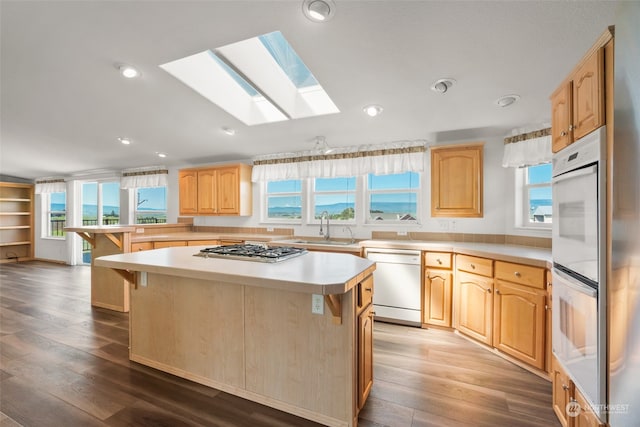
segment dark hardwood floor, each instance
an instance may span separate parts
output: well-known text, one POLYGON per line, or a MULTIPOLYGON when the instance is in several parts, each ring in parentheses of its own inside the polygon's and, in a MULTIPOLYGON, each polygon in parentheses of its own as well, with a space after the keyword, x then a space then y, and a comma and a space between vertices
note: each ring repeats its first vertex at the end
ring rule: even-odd
MULTIPOLYGON (((0 427, 15 426, 314 426, 318 424, 229 395, 128 361, 128 315, 90 307, 90 268, 82 266, 73 267, 39 262, 0 265, 0 427)), ((559 426, 551 408, 551 384, 449 331, 412 328, 376 322, 374 333, 375 383, 359 421, 359 426, 559 426)))

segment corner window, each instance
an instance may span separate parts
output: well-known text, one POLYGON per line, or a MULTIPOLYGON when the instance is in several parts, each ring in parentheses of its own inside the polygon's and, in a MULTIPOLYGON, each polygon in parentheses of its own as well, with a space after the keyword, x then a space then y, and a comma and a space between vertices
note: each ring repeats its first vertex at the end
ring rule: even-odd
POLYGON ((166 187, 142 187, 136 189, 135 204, 135 224, 152 224, 167 223, 167 206, 166 187))
POLYGON ((66 192, 60 192, 58 193, 51 193, 46 195, 47 215, 45 237, 56 238, 64 238, 65 234, 64 228, 66 225, 66 192))
POLYGON ((356 177, 347 177, 345 178, 315 178, 313 181, 312 207, 313 219, 320 219, 323 213, 327 213, 329 219, 350 222, 355 222, 355 215, 356 181, 356 177))
POLYGON ((420 192, 420 174, 415 172, 407 172, 399 174, 379 175, 369 174, 367 178, 367 223, 414 222, 418 221, 418 211, 420 192))
POLYGON ((266 210, 263 214, 263 218, 267 221, 294 222, 301 223, 302 213, 302 180, 283 180, 281 181, 271 181, 266 183, 266 199, 264 205, 266 210))
POLYGON ((526 167, 519 170, 522 175, 519 181, 522 182, 522 209, 521 216, 522 226, 527 227, 533 227, 550 228, 552 223, 553 214, 552 209, 552 189, 551 185, 552 173, 552 167, 551 163, 548 163, 539 165, 526 167))

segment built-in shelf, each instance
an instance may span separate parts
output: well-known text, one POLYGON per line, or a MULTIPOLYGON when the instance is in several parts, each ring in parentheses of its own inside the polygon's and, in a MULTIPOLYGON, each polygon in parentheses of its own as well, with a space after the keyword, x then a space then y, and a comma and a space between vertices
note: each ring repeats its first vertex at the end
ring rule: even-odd
POLYGON ((31 184, 0 182, 0 263, 23 261, 33 259, 34 250, 33 239, 33 227, 34 221, 33 214, 34 186, 31 184))

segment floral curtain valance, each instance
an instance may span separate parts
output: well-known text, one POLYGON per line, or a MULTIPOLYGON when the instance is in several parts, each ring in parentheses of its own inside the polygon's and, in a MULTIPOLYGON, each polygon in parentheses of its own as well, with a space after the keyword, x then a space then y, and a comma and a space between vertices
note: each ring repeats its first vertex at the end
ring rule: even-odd
POLYGON ((163 167, 153 166, 155 167, 147 167, 131 169, 126 169, 122 171, 122 174, 120 187, 123 189, 128 189, 144 187, 160 187, 167 186, 168 182, 168 170, 163 167))
POLYGON ((370 173, 379 174, 387 174, 400 173, 409 171, 420 172, 424 170, 424 154, 426 150, 426 141, 413 141, 388 143, 383 145, 370 145, 336 148, 329 153, 313 150, 294 153, 284 153, 261 156, 254 159, 252 174, 252 182, 308 178, 313 177, 343 177, 363 175, 370 173))
POLYGON ((502 167, 520 167, 531 166, 550 162, 552 160, 551 131, 550 127, 538 130, 519 134, 505 138, 503 161, 502 167))
POLYGON ((43 178, 35 181, 35 193, 38 194, 61 193, 66 191, 66 184, 64 179, 60 178, 51 179, 43 178))

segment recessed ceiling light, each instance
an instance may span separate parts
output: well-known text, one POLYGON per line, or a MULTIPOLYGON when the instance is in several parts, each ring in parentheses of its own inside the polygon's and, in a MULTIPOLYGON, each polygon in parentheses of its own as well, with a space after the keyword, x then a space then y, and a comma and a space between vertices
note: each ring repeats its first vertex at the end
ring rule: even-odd
POLYGON ((444 78, 436 81, 431 85, 430 89, 435 92, 438 93, 442 93, 440 94, 447 92, 456 82, 456 80, 449 78, 444 78))
POLYGON ((162 152, 158 152, 156 153, 158 157, 162 158, 166 158, 167 156, 167 154, 162 152))
POLYGON ((304 0, 302 8, 305 16, 309 19, 314 22, 325 22, 332 18, 335 13, 335 4, 333 0, 304 0))
POLYGON ((135 68, 131 66, 127 65, 119 65, 118 68, 122 76, 126 78, 134 78, 140 76, 140 72, 135 68))
POLYGON ((116 138, 124 145, 129 145, 131 144, 131 140, 127 138, 121 137, 116 138))
POLYGON ((364 112, 371 117, 375 117, 380 114, 383 110, 382 106, 376 105, 368 105, 363 108, 364 112))
POLYGON ((495 104, 501 107, 505 107, 509 106, 513 104, 520 99, 520 96, 515 94, 512 94, 503 96, 502 97, 495 101, 495 104))
POLYGON ((227 127, 223 127, 222 130, 224 133, 230 136, 231 136, 235 135, 236 131, 234 129, 227 127))

